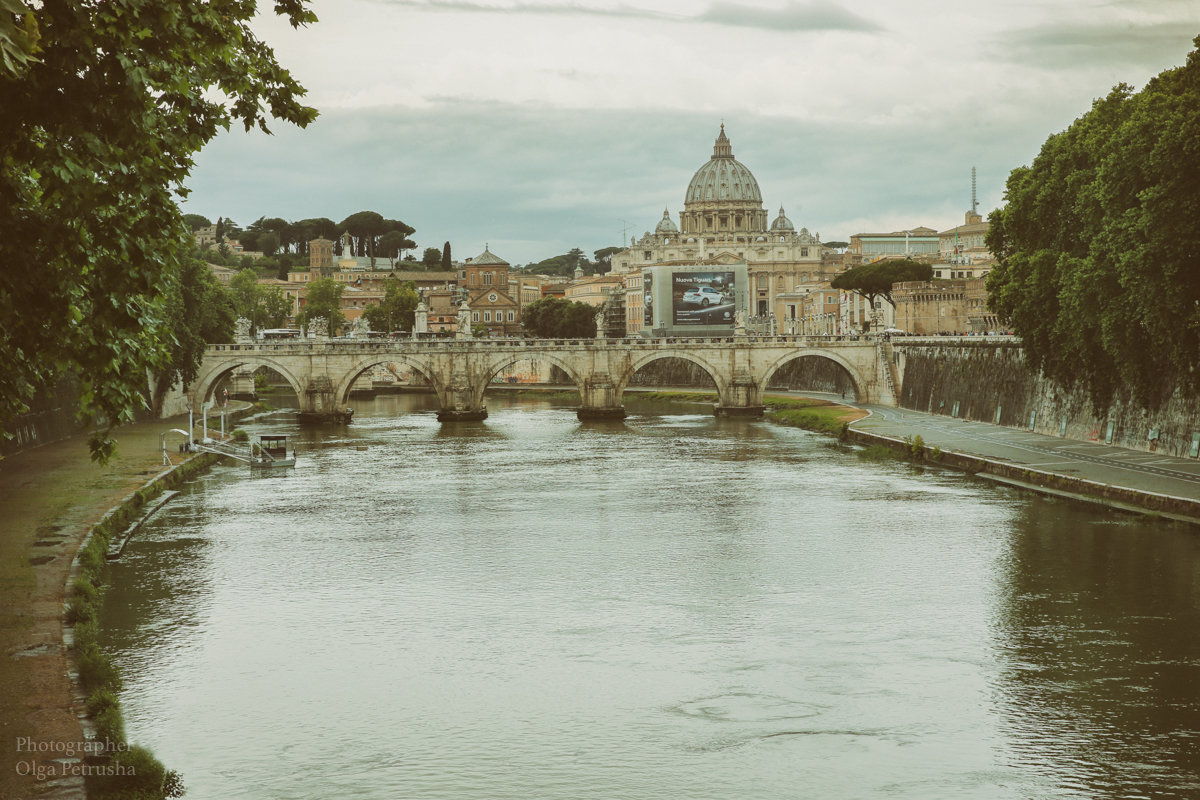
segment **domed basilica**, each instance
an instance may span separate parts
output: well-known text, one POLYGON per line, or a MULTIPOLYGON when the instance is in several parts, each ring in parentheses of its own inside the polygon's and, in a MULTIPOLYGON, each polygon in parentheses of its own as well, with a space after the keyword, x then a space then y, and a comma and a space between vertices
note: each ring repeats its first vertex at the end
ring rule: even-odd
MULTIPOLYGON (((752 297, 749 313, 764 316, 773 312, 779 319, 796 313, 787 301, 794 302, 803 285, 821 282, 823 249, 818 237, 802 227, 798 232, 781 207, 775 220, 769 221, 757 180, 748 168, 734 157, 722 123, 711 158, 696 170, 687 188, 678 226, 666 210, 654 230, 632 240, 628 248, 612 256, 613 273, 635 273, 648 266, 747 263, 752 297)), ((638 313, 630 308, 629 319, 634 320, 638 313)))

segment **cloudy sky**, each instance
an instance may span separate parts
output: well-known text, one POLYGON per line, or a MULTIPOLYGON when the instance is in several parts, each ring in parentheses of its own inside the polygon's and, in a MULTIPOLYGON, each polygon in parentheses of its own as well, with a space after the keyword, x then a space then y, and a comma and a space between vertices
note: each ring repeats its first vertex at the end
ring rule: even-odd
POLYGON ((297 32, 284 21, 263 16, 255 28, 308 91, 321 116, 303 132, 278 123, 273 136, 236 130, 213 141, 198 157, 184 211, 248 223, 261 216, 342 218, 369 209, 411 224, 420 249, 450 241, 456 259, 477 255, 485 247, 518 265, 580 248, 589 253, 652 229, 666 208, 677 221, 690 177, 710 156, 722 120, 737 158, 755 174, 771 217, 782 205, 793 222, 833 242, 857 232, 955 226, 970 205, 970 168, 977 167, 979 205, 983 214, 1000 204, 1010 169, 1030 162, 1049 133, 1063 129, 1120 81, 1140 88, 1153 74, 1183 63, 1200 28, 1200 3, 1190 0, 1050 0, 975 2, 936 0, 314 0, 320 22, 297 32))

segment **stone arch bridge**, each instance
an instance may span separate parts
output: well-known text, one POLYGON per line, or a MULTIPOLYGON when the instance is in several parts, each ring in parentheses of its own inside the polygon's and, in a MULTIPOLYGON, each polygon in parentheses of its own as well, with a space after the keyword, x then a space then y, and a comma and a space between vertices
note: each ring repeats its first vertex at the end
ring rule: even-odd
POLYGON ((238 371, 267 366, 285 378, 301 400, 301 411, 313 416, 336 415, 344 408, 353 384, 364 374, 379 364, 400 363, 425 376, 439 397, 441 421, 485 419, 484 393, 494 377, 519 360, 538 359, 561 368, 578 388, 582 402, 577 414, 582 419, 623 418, 622 394, 637 370, 659 359, 678 358, 698 365, 714 380, 719 398, 713 412, 720 416, 758 416, 763 412, 763 392, 777 369, 798 358, 817 357, 833 361, 846 371, 859 401, 895 405, 899 392, 891 345, 886 340, 812 336, 732 336, 719 338, 540 340, 522 339, 434 340, 372 340, 354 341, 317 339, 210 345, 187 395, 197 407, 209 399, 221 378, 238 371))

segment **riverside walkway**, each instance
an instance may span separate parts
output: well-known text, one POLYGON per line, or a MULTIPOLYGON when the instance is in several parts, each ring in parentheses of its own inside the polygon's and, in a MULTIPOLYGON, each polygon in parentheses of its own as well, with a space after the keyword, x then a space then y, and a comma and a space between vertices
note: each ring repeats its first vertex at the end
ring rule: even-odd
MULTIPOLYGON (((850 425, 857 430, 900 439, 919 435, 928 446, 1019 466, 1025 469, 1056 474, 1144 493, 1166 495, 1200 504, 1200 460, 1110 446, 1100 442, 1083 441, 1034 433, 1025 430, 894 407, 848 401, 836 394, 816 392, 798 392, 803 395, 841 403, 868 411, 870 415, 850 425)), ((1193 521, 1200 522, 1199 518, 1186 514, 1193 521)))

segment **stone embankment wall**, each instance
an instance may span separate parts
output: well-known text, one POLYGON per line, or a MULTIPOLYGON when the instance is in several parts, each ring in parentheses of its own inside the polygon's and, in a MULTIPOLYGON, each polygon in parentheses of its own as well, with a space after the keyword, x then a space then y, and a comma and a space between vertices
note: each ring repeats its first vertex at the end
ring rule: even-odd
POLYGON ((1131 403, 1128 398, 1119 398, 1104 414, 1093 414, 1086 390, 1070 390, 1031 372, 1025 365, 1020 343, 960 340, 942 342, 894 343, 893 349, 901 384, 900 406, 915 410, 993 423, 1081 441, 1108 442, 1116 446, 1183 457, 1191 457, 1195 439, 1200 435, 1200 401, 1177 392, 1162 408, 1150 413, 1131 403))

